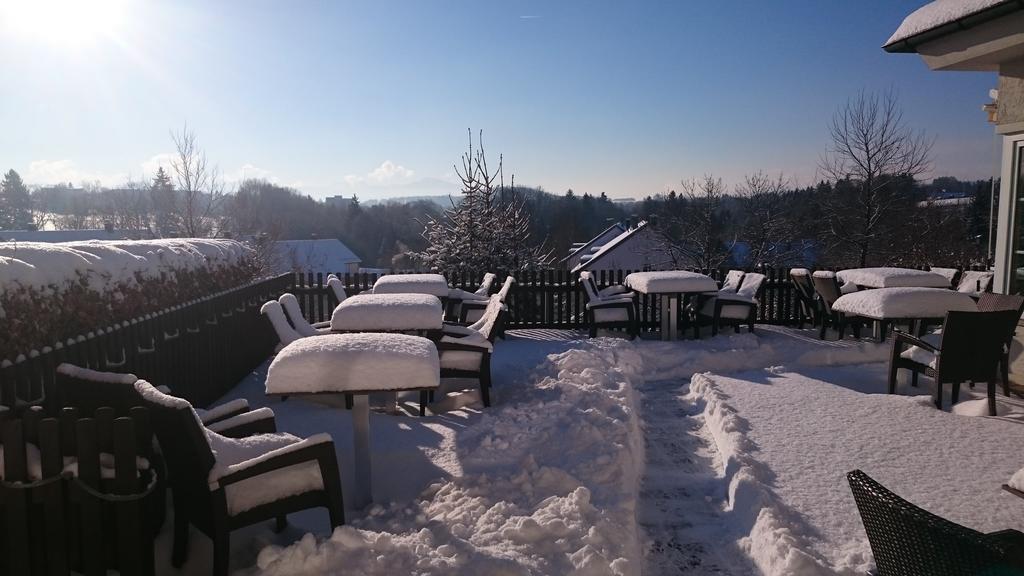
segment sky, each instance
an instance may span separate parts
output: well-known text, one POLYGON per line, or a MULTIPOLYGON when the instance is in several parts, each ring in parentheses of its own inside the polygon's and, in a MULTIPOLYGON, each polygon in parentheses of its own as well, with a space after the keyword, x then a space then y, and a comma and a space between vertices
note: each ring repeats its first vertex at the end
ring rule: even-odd
POLYGON ((454 166, 468 147, 468 130, 481 131, 491 164, 503 155, 506 175, 552 192, 606 193, 613 198, 641 197, 679 187, 680 180, 712 174, 734 187, 752 172, 781 173, 800 186, 816 182, 818 159, 828 145, 828 124, 835 110, 860 91, 897 91, 907 125, 935 137, 932 177, 988 178, 997 162, 993 132, 981 109, 996 81, 995 73, 931 72, 916 54, 886 54, 880 46, 922 0, 635 1, 470 1, 144 0, 59 0, 0 0, 0 170, 16 169, 29 184, 96 182, 115 187, 128 179, 151 178, 159 165, 168 166, 173 149, 171 134, 187 125, 229 184, 257 176, 317 197, 358 194, 361 199, 457 193, 454 166))

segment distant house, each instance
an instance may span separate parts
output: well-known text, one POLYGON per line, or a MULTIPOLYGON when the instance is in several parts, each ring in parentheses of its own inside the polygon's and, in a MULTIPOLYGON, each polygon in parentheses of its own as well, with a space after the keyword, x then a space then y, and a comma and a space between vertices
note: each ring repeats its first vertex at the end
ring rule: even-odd
POLYGON ((153 234, 146 230, 124 230, 110 228, 106 229, 60 230, 0 230, 0 241, 38 242, 53 243, 94 240, 130 240, 153 239, 153 234))
POLYGON ((640 270, 663 269, 671 266, 671 260, 665 251, 661 240, 648 222, 642 221, 633 227, 618 225, 611 227, 576 251, 566 260, 576 262, 569 267, 572 272, 588 271, 595 272, 605 270, 640 270), (613 232, 618 232, 609 238, 606 237, 613 232), (571 258, 575 254, 580 256, 575 259, 571 258))
POLYGON ((310 239, 308 240, 289 240, 276 242, 273 251, 271 265, 272 271, 276 273, 298 272, 345 273, 357 273, 360 267, 361 259, 338 239, 310 239))
POLYGON ((341 195, 334 196, 325 197, 324 202, 326 205, 341 208, 343 208, 351 206, 353 202, 353 197, 345 197, 341 195))
POLYGON ((1002 141, 1002 167, 999 200, 995 263, 995 291, 1010 294, 1024 291, 1024 247, 1020 240, 1024 234, 1024 218, 1018 207, 1024 198, 1024 77, 1024 2, 1017 0, 934 0, 908 15, 882 48, 889 53, 916 53, 933 70, 998 72, 998 90, 991 91, 995 101, 983 106, 1002 141))

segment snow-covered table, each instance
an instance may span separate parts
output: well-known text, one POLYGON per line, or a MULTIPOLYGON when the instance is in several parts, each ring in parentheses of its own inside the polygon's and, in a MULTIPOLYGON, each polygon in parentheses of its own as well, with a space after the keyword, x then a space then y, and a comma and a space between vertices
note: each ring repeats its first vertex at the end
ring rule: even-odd
POLYGON ((265 386, 265 394, 284 396, 310 394, 352 394, 354 398, 352 416, 355 468, 355 486, 354 505, 359 509, 372 501, 370 456, 369 451, 369 394, 375 392, 396 393, 402 391, 418 390, 422 393, 438 388, 440 381, 440 366, 437 348, 431 340, 422 337, 399 334, 364 333, 360 334, 328 334, 296 340, 283 348, 272 362, 268 370, 265 386))
POLYGON ((364 332, 409 331, 439 331, 443 325, 443 306, 438 297, 426 294, 405 293, 399 294, 374 294, 360 294, 346 299, 337 306, 332 314, 331 329, 335 331, 364 332))
MULTIPOLYGON (((683 306, 691 295, 718 290, 718 286, 714 279, 706 275, 688 271, 658 271, 654 272, 638 272, 627 275, 624 280, 624 284, 631 289, 644 294, 660 294, 661 340, 675 340, 678 336, 677 318, 681 299, 683 306)), ((694 337, 699 337, 698 326, 694 321, 694 337)))
POLYGON ((426 294, 441 298, 447 298, 449 294, 449 289, 447 281, 442 274, 395 274, 382 276, 376 280, 372 290, 373 294, 426 294))
POLYGON ((915 287, 942 288, 949 288, 949 280, 940 274, 920 270, 890 267, 876 267, 841 270, 837 274, 841 284, 852 283, 862 287, 872 288, 915 287))
POLYGON ((884 340, 886 323, 901 321, 917 322, 922 320, 941 319, 950 311, 977 311, 977 307, 973 299, 967 294, 941 288, 913 287, 895 287, 860 291, 846 294, 837 299, 832 306, 833 310, 852 316, 858 316, 875 320, 879 339, 884 340))

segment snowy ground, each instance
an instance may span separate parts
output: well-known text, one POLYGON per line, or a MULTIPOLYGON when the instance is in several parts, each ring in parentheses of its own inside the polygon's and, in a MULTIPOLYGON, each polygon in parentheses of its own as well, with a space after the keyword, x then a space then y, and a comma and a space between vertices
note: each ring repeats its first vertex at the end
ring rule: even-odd
MULTIPOLYGON (((573 333, 519 330, 497 345, 494 360, 494 407, 481 412, 472 393, 451 396, 447 410, 423 418, 373 413, 371 419, 375 506, 347 512, 348 525, 329 536, 326 512, 317 510, 289 516, 290 528, 273 535, 270 522, 232 534, 232 568, 241 574, 393 573, 448 574, 853 574, 870 567, 870 553, 843 474, 859 467, 898 493, 935 512, 977 529, 1024 528, 1024 502, 998 489, 1024 461, 1018 447, 1024 437, 1024 403, 1000 397, 1000 418, 976 417, 935 410, 924 397, 932 388, 926 378, 917 389, 902 385, 898 396, 884 395, 888 347, 867 343, 817 341, 811 332, 763 327, 756 333, 669 343, 612 339, 583 340, 573 333)), ((280 429, 304 436, 325 431, 334 436, 346 491, 352 484, 350 419, 345 409, 293 398, 284 403, 263 396, 264 365, 229 395, 274 408, 280 429)), ((181 573, 208 574, 210 550, 208 539, 193 531, 191 560, 181 573)), ((167 567, 168 529, 158 542, 160 573, 179 574, 167 567)), ((984 400, 960 402, 958 413, 984 413, 984 400)))

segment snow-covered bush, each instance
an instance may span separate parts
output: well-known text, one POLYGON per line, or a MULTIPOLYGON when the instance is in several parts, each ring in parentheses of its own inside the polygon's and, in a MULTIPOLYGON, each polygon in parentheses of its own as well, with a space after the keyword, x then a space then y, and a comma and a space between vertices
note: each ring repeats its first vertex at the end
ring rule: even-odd
POLYGON ((55 243, 0 242, 0 324, 0 359, 7 358, 88 332, 242 284, 254 278, 255 268, 249 249, 238 241, 206 239, 175 239, 131 241, 92 241, 55 243))

